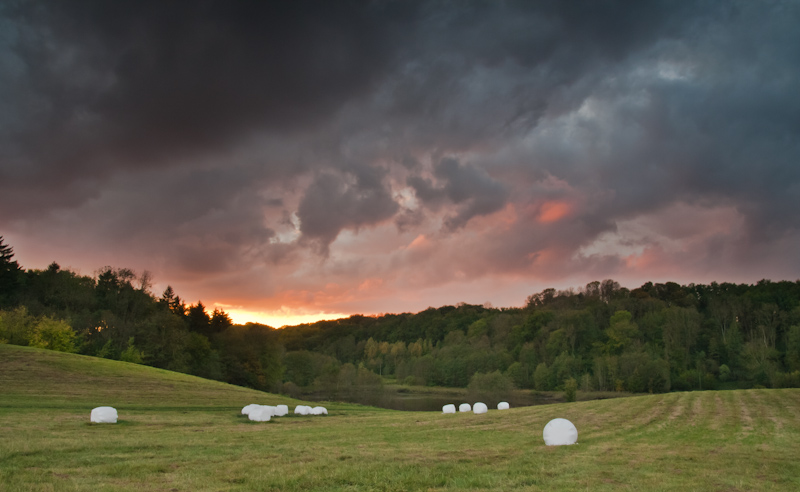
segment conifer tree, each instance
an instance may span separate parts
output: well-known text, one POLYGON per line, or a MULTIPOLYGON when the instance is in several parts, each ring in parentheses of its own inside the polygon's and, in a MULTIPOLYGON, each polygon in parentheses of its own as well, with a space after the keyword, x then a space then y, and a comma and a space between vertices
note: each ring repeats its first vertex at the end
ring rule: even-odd
POLYGON ((14 257, 13 248, 8 245, 4 244, 3 236, 0 236, 0 309, 14 305, 14 301, 17 296, 22 270, 18 264, 13 258, 14 257))

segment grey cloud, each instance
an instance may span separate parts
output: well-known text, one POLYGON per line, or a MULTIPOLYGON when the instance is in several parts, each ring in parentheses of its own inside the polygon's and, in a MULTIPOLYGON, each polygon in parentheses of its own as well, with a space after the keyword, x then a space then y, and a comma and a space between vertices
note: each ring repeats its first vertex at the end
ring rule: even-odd
POLYGON ((431 180, 420 176, 409 176, 406 183, 413 188, 416 196, 418 198, 427 206, 437 211, 444 202, 447 194, 444 188, 437 188, 431 180))
POLYGON ((402 233, 413 229, 422 225, 425 220, 425 215, 422 210, 418 210, 405 209, 396 215, 395 223, 398 230, 402 233))
POLYGON ((407 115, 402 125, 418 126, 417 138, 429 137, 425 144, 456 147, 488 139, 512 121, 536 121, 544 97, 533 93, 565 82, 554 66, 576 67, 575 59, 567 63, 554 62, 569 44, 569 53, 582 54, 586 45, 601 53, 618 54, 626 44, 657 36, 664 6, 642 7, 643 2, 580 5, 567 10, 558 2, 471 3, 456 7, 436 2, 308 2, 274 3, 150 1, 123 3, 63 1, 7 4, 0 17, 10 28, 0 58, 9 69, 4 79, 14 120, 5 127, 13 137, 3 142, 5 184, 45 190, 50 196, 39 195, 43 202, 69 205, 81 200, 81 194, 61 191, 75 181, 90 179, 101 183, 120 169, 163 166, 227 148, 259 132, 286 134, 325 124, 348 101, 364 97, 405 71, 404 67, 417 66, 392 93, 394 112, 407 115), (472 85, 459 85, 459 78, 474 71, 474 66, 495 66, 511 59, 521 66, 547 66, 528 89, 501 86, 505 77, 518 77, 524 74, 499 71, 501 87, 484 87, 486 75, 472 85), (517 95, 494 111, 488 92, 499 89, 517 95), (490 127, 480 122, 497 120, 490 127))
POLYGON ((453 231, 462 227, 473 217, 490 214, 499 210, 505 205, 508 194, 507 186, 494 180, 483 171, 473 166, 461 164, 456 158, 444 158, 434 166, 434 175, 439 182, 439 186, 434 185, 430 180, 417 176, 409 176, 408 183, 415 191, 416 196, 426 205, 437 211, 446 201, 458 206, 458 212, 446 218, 444 225, 446 229, 453 231))
POLYGON ((343 229, 357 229, 375 224, 389 219, 398 211, 399 207, 383 184, 382 179, 384 172, 376 168, 359 167, 355 174, 344 175, 325 172, 318 174, 306 190, 297 212, 299 218, 303 241, 313 243, 322 254, 327 255, 328 247, 343 229))
MULTIPOLYGON (((619 206, 631 210, 654 207, 678 198, 690 201, 713 200, 737 204, 746 215, 752 228, 750 241, 762 241, 787 228, 797 229, 800 223, 790 204, 799 202, 800 169, 796 164, 800 149, 795 138, 800 130, 800 98, 793 89, 800 80, 800 64, 794 63, 800 55, 800 33, 795 29, 780 29, 773 31, 765 26, 778 27, 785 22, 776 18, 776 13, 752 8, 745 8, 725 19, 726 40, 733 42, 741 37, 752 39, 753 43, 741 51, 724 50, 717 39, 702 39, 694 48, 696 57, 687 57, 686 63, 709 63, 695 68, 687 79, 652 83, 647 88, 649 104, 627 113, 628 122, 637 124, 641 131, 641 143, 634 147, 619 146, 614 154, 615 163, 606 165, 619 196, 619 206), (754 21, 761 27, 756 36, 752 26, 754 21)), ((793 18, 800 22, 800 6, 794 6, 793 18)))
POLYGON ((477 276, 526 270, 532 257, 544 250, 561 252, 550 273, 623 269, 618 257, 576 260, 574 253, 620 221, 655 213, 677 202, 732 207, 745 216, 747 228, 731 258, 755 258, 766 241, 781 240, 781 251, 790 251, 800 225, 795 209, 800 201, 800 96, 800 6, 796 2, 544 1, 491 2, 109 2, 95 1, 9 2, 0 7, 0 226, 22 222, 42 229, 49 212, 92 210, 74 221, 75 230, 91 230, 85 224, 109 220, 91 234, 108 235, 108 244, 121 244, 133 237, 172 243, 164 261, 175 266, 182 257, 191 259, 183 268, 218 273, 266 260, 290 269, 309 245, 324 256, 340 233, 394 220, 401 232, 435 238, 428 227, 441 221, 449 239, 511 203, 520 220, 503 231, 474 240, 463 270, 477 276), (536 205, 543 200, 575 198, 575 211, 561 222, 543 225, 536 221, 536 205), (417 209, 390 194, 390 184, 406 182, 422 206, 417 209), (300 220, 300 241, 289 233, 293 211, 300 220), (551 177, 563 183, 567 192, 540 184, 551 177), (240 259, 218 263, 219 254, 240 259))
MULTIPOLYGON (((681 36, 630 47, 625 57, 584 73, 573 85, 551 94, 545 101, 546 108, 560 107, 560 111, 544 113, 526 139, 507 139, 508 147, 522 146, 520 152, 508 152, 506 162, 488 156, 491 165, 515 170, 504 175, 540 179, 543 172, 560 178, 590 199, 591 215, 582 214, 575 218, 612 226, 615 221, 650 213, 680 201, 706 206, 732 205, 745 215, 748 227, 746 236, 735 238, 742 253, 762 249, 756 245, 793 235, 800 227, 800 220, 794 210, 800 201, 800 168, 796 165, 800 152, 796 137, 800 131, 800 98, 794 88, 800 80, 800 31, 794 28, 800 20, 800 4, 769 2, 757 5, 747 2, 731 2, 724 4, 705 4, 703 12, 693 12, 678 25, 673 17, 671 30, 681 36), (558 100, 566 96, 569 103, 558 100)), ((583 242, 596 238, 597 228, 588 228, 583 242)), ((551 241, 562 243, 564 235, 558 234, 551 241)))
POLYGON ((15 68, 2 75, 2 106, 11 111, 2 132, 10 137, 2 142, 4 184, 43 188, 58 194, 62 185, 87 175, 101 180, 114 174, 120 167, 135 168, 171 165, 176 161, 222 150, 260 131, 286 134, 320 124, 347 100, 367 90, 393 58, 385 9, 362 2, 335 4, 324 2, 167 2, 149 1, 122 3, 65 1, 32 3, 20 2, 6 4, 0 12, 2 24, 16 28, 0 44, 2 66, 15 68))

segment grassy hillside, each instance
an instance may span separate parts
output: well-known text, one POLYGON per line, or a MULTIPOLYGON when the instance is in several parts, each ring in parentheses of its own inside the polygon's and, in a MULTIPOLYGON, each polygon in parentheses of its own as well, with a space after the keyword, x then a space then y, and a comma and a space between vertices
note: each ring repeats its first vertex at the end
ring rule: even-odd
POLYGON ((296 403, 286 398, 136 365, 0 344, 0 490, 134 490, 139 491, 264 490, 797 490, 800 486, 800 390, 762 390, 680 393, 491 411, 486 415, 401 412, 330 403, 328 417, 285 417, 261 424, 251 423, 238 414, 245 403, 296 403), (579 445, 547 448, 541 439, 543 426, 555 416, 570 419, 579 429, 579 445), (119 425, 90 425, 90 408, 110 404, 120 411, 119 425))

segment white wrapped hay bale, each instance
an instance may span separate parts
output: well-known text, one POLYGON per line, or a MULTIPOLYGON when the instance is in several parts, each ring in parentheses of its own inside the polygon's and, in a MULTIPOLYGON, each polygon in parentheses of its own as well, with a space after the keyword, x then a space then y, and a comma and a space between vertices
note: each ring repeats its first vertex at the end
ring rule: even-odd
POLYGON ((294 411, 295 416, 296 415, 309 415, 311 408, 307 406, 303 405, 297 405, 294 411))
POLYGON ((272 412, 268 406, 257 405, 257 408, 252 409, 248 415, 249 420, 259 422, 263 422, 270 421, 272 414, 272 412))
POLYGON ((288 406, 286 405, 277 405, 275 408, 274 416, 278 417, 287 415, 288 413, 288 406))
POLYGON ((326 408, 321 406, 318 406, 311 409, 311 415, 327 415, 328 413, 326 408))
POLYGON ((510 406, 508 402, 500 402, 499 404, 498 402, 497 409, 500 410, 505 410, 510 408, 510 406))
POLYGON ((459 412, 470 412, 471 410, 471 405, 468 403, 461 403, 459 407, 459 412))
POLYGON ((442 407, 442 413, 445 414, 455 414, 456 412, 455 405, 453 404, 447 404, 442 407))
POLYGON ((578 432, 575 426, 569 420, 561 418, 556 418, 547 423, 543 431, 543 437, 546 445, 571 445, 577 443, 578 432))
POLYGON ((484 403, 480 402, 476 402, 473 406, 473 413, 478 414, 482 414, 487 413, 488 409, 487 405, 484 403))
POLYGON ((250 412, 260 406, 257 404, 249 404, 242 408, 241 413, 243 415, 249 415, 250 412))
POLYGON ((90 417, 90 421, 93 423, 117 423, 118 418, 118 414, 116 409, 112 407, 108 406, 103 406, 92 409, 90 417))

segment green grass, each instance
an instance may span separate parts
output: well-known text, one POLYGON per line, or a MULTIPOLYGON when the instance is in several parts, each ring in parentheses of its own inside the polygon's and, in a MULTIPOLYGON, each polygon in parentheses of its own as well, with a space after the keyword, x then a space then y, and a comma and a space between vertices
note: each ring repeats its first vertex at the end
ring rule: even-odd
POLYGON ((486 415, 398 412, 349 404, 327 403, 328 417, 283 417, 267 423, 250 423, 238 413, 247 403, 296 404, 295 400, 142 366, 0 344, 0 491, 123 490, 147 491, 260 490, 690 490, 800 490, 800 390, 746 390, 666 394, 490 411, 486 415), (547 448, 542 441, 542 427, 555 416, 570 419, 579 429, 579 445, 547 448), (90 409, 102 405, 116 406, 120 416, 119 424, 89 424, 90 409))

